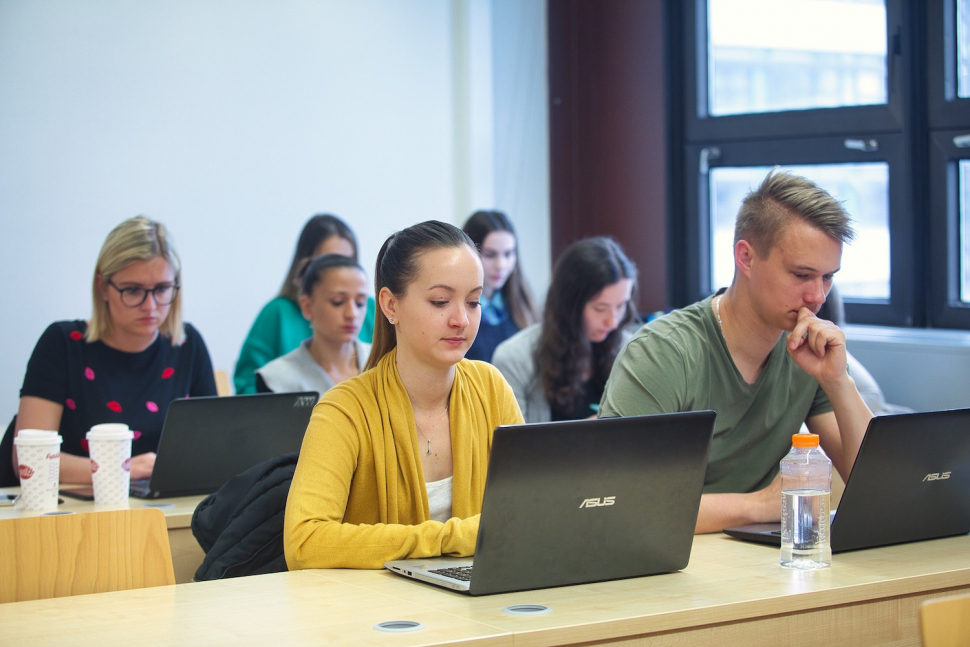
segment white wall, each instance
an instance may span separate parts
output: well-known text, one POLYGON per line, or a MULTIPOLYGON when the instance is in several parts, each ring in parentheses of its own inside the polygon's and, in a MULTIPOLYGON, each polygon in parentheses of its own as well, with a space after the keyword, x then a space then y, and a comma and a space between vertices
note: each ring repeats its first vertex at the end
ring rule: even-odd
POLYGON ((461 224, 472 208, 496 206, 508 210, 523 234, 522 253, 538 293, 544 292, 549 272, 547 124, 545 106, 545 14, 542 0, 164 0, 0 0, 0 271, 4 319, 0 327, 0 420, 14 414, 26 362, 39 334, 53 320, 89 317, 92 267, 105 234, 124 218, 143 213, 167 224, 182 259, 186 318, 202 331, 216 367, 231 371, 243 338, 258 309, 278 290, 302 223, 315 212, 332 212, 346 219, 359 235, 363 265, 370 270, 381 243, 390 232, 431 217, 461 224), (484 144, 458 135, 482 131, 474 117, 491 116, 496 128, 484 144), (476 169, 492 161, 491 190, 472 192, 476 169), (491 87, 485 108, 467 109, 471 88, 491 87), (484 36, 492 51, 468 46, 484 36), (461 17, 487 16, 485 23, 461 17))

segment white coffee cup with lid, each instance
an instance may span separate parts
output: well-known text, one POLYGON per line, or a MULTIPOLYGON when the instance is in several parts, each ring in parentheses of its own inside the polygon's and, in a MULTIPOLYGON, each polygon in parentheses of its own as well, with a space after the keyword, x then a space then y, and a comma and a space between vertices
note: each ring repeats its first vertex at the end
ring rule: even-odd
POLYGON ((130 477, 130 467, 133 433, 125 423, 105 423, 93 426, 86 435, 89 449, 95 504, 99 506, 127 506, 129 497, 130 477))
POLYGON ((56 510, 58 502, 60 450, 62 438, 57 431, 30 429, 22 429, 14 439, 17 451, 21 491, 16 503, 16 509, 27 511, 51 511, 56 510))

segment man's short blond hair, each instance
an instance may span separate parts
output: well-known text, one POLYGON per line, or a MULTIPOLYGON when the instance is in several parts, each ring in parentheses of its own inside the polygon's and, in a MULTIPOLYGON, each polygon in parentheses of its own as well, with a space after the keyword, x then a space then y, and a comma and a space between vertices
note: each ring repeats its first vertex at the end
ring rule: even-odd
POLYGON ((757 189, 747 194, 743 200, 736 219, 734 240, 735 245, 741 240, 747 240, 759 256, 766 258, 784 229, 793 218, 798 218, 843 244, 850 242, 855 238, 855 232, 851 225, 851 218, 840 203, 826 191, 810 180, 775 167, 768 174, 757 189))
MULTIPOLYGON (((112 322, 108 307, 103 298, 99 281, 107 281, 115 274, 136 262, 150 260, 160 256, 172 266, 175 284, 180 283, 180 261, 168 238, 165 226, 141 215, 124 221, 109 233, 101 249, 96 264, 92 286, 93 306, 92 315, 85 337, 88 342, 99 341, 112 332, 112 322)), ((173 345, 181 344, 184 333, 181 312, 181 289, 169 307, 168 313, 158 330, 161 334, 170 338, 173 345)))

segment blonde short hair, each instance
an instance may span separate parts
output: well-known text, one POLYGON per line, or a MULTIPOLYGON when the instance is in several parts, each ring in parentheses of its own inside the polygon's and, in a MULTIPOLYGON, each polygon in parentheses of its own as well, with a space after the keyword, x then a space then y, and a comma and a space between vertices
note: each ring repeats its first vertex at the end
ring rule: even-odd
MULTIPOLYGON (((108 307, 101 294, 101 282, 106 282, 116 273, 136 262, 147 261, 160 256, 171 265, 175 276, 175 283, 179 284, 180 272, 180 261, 168 238, 165 226, 141 215, 126 220, 117 226, 108 234, 98 256, 92 285, 93 307, 91 319, 85 337, 88 342, 99 341, 112 332, 112 323, 108 307)), ((161 334, 170 338, 173 345, 181 344, 184 334, 181 311, 181 290, 169 307, 168 315, 159 328, 161 334)))
POLYGON ((794 219, 799 219, 843 244, 851 242, 855 236, 850 217, 841 204, 826 191, 810 180, 775 167, 768 174, 758 188, 747 194, 743 200, 736 219, 734 244, 743 239, 748 240, 760 257, 767 257, 784 229, 794 219))

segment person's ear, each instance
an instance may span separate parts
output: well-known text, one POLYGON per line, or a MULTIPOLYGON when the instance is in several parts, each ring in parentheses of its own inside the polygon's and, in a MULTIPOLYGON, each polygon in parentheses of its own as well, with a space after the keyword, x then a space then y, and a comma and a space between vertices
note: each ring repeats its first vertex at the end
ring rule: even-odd
POLYGON ((741 239, 735 245, 734 252, 736 271, 750 278, 751 268, 756 257, 756 253, 753 247, 748 241, 741 239))
POLYGON ((100 273, 96 273, 96 282, 98 287, 98 291, 103 301, 107 302, 109 297, 108 293, 109 287, 106 281, 105 281, 100 273))
POLYGON ((311 309, 310 311, 311 300, 309 296, 301 294, 298 299, 298 303, 303 317, 308 321, 311 321, 311 309))
POLYGON ((378 301, 382 313, 392 325, 397 321, 398 315, 399 299, 386 287, 382 287, 378 295, 378 301))

